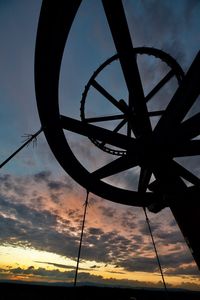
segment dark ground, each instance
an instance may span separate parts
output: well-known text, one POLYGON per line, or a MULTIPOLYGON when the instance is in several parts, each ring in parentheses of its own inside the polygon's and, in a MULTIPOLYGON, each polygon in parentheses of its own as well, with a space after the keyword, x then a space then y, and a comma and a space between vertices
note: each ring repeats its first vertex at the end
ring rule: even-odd
POLYGON ((68 299, 79 300, 79 299, 84 300, 104 300, 108 299, 123 300, 176 300, 200 300, 200 292, 180 291, 169 291, 168 297, 167 299, 164 291, 158 290, 134 289, 116 288, 98 287, 86 286, 74 288, 72 287, 45 286, 40 285, 18 284, 10 283, 0 283, 0 300, 12 300, 10 299, 30 300, 34 299, 35 300, 52 300, 50 299, 59 300, 64 300, 68 299))

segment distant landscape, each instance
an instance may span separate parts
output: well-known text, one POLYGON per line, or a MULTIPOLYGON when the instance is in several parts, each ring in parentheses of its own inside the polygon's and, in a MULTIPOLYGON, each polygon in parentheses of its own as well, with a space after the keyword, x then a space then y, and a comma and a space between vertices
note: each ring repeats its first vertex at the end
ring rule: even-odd
POLYGON ((200 292, 191 291, 183 290, 169 290, 167 296, 165 291, 157 289, 137 289, 113 287, 101 287, 85 285, 74 288, 74 287, 43 284, 30 284, 11 282, 0 282, 0 300, 9 300, 11 299, 30 300, 34 299, 41 300, 49 299, 48 300, 54 299, 65 300, 65 299, 88 300, 92 299, 95 300, 105 299, 126 300, 148 300, 166 300, 200 300, 200 292))

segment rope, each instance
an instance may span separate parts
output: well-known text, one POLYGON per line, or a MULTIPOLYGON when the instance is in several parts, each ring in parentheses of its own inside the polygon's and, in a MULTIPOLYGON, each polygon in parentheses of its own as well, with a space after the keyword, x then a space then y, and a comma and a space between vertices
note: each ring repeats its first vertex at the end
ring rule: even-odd
POLYGON ((153 234, 151 227, 149 218, 148 218, 146 209, 144 206, 143 208, 146 220, 148 227, 152 242, 156 256, 157 261, 159 268, 162 279, 163 284, 165 292, 166 292, 167 300, 168 298, 168 292, 165 280, 164 275, 160 261, 158 253, 155 242, 153 234))
POLYGON ((81 233, 79 247, 78 251, 77 262, 75 274, 74 281, 74 287, 76 287, 77 281, 78 272, 79 266, 80 257, 82 244, 84 229, 86 216, 88 204, 89 191, 87 191, 86 199, 84 205, 85 208, 84 209, 83 219, 82 224, 81 233))
MULTIPOLYGON (((0 168, 1 168, 6 164, 18 153, 26 146, 32 141, 36 143, 35 141, 37 141, 37 137, 43 130, 42 128, 34 134, 29 134, 22 136, 26 138, 26 139, 23 145, 21 146, 13 153, 4 161, 0 164, 0 168)), ((33 145, 35 145, 34 143, 33 145)))

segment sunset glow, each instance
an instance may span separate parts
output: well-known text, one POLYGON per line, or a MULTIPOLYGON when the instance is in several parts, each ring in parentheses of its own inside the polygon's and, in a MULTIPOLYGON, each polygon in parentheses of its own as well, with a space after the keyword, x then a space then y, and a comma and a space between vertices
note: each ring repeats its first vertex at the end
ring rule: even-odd
MULTIPOLYGON (((36 146, 29 145, 1 169, 0 180, 0 282, 13 280, 31 282, 73 284, 74 280, 84 208, 87 191, 72 179, 62 168, 56 160, 49 147, 43 133, 38 136, 36 146)), ((143 209, 139 207, 127 206, 111 202, 89 193, 89 205, 87 210, 78 275, 78 284, 90 283, 97 285, 161 288, 163 284, 156 257, 143 209)), ((1 122, 0 131, 1 161, 3 161, 21 145, 21 136, 35 133, 41 126, 35 100, 34 73, 34 55, 37 25, 42 1, 38 0, 0 1, 0 34, 2 41, 0 60, 1 122)), ((134 29, 134 47, 146 45, 163 49, 178 60, 186 72, 199 48, 200 2, 187 0, 177 1, 124 1, 127 18, 130 23, 130 30, 134 29)), ((81 6, 69 36, 68 45, 64 52, 59 86, 60 107, 62 112, 79 119, 80 115, 80 102, 85 86, 95 70, 107 59, 116 53, 108 28, 100 1, 85 0, 81 6)), ((196 264, 170 209, 166 207, 156 214, 147 211, 167 286, 171 288, 180 288, 200 291, 200 274, 196 264)), ((88 138, 66 131, 65 134, 74 153, 85 168, 91 172, 117 158, 97 148, 88 138)), ((138 187, 140 167, 131 167, 130 169, 105 179, 107 183, 126 189, 138 187)), ((121 99, 127 95, 121 85, 121 78, 114 66, 109 66, 99 78, 121 99)), ((157 60, 147 58, 141 67, 147 93, 159 81, 158 74, 154 73, 157 60)), ((90 95, 87 112, 100 115, 105 113, 107 108, 93 91, 90 95)), ((177 82, 173 82, 149 107, 160 109, 160 102, 167 102, 177 88, 177 82)), ((188 161, 182 160, 196 175, 200 175, 200 156, 188 161)), ((164 71, 161 64, 159 71, 164 71)), ((190 110, 196 110, 196 106, 190 110)))
MULTIPOLYGON (((73 277, 69 278, 68 274, 74 272, 76 265, 76 261, 53 253, 27 248, 23 248, 18 246, 14 247, 7 245, 0 247, 0 254, 1 252, 0 261, 1 279, 18 280, 22 280, 30 282, 42 282, 46 281, 51 282, 60 282, 73 284, 73 277)), ((90 260, 86 261, 85 260, 80 262, 80 271, 82 277, 85 272, 86 277, 88 276, 92 279, 98 278, 99 282, 107 284, 110 282, 112 284, 117 284, 118 281, 125 285, 129 286, 137 284, 147 286, 162 286, 159 272, 153 273, 137 272, 129 272, 118 266, 90 260)), ((166 275, 166 281, 170 287, 181 287, 183 283, 183 277, 189 288, 190 286, 198 290, 199 283, 200 283, 198 278, 193 278, 190 276, 170 276, 166 275)))

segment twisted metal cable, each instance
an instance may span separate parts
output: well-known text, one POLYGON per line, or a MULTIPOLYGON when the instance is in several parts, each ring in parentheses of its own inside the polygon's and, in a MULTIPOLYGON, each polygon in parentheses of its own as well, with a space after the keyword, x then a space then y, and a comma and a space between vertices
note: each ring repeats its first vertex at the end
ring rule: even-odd
POLYGON ((28 146, 33 140, 33 146, 36 146, 37 144, 37 137, 43 130, 42 128, 34 134, 26 134, 23 136, 25 139, 23 145, 21 146, 14 152, 4 161, 0 164, 0 168, 1 168, 6 164, 18 153, 26 146, 28 146))
POLYGON ((83 236, 85 224, 86 215, 87 211, 88 203, 89 191, 87 191, 86 199, 84 205, 84 211, 82 223, 81 233, 79 247, 78 251, 77 262, 75 274, 74 281, 74 287, 76 287, 77 282, 77 278, 78 274, 79 264, 81 252, 83 236))
POLYGON ((166 292, 166 299, 168 299, 168 291, 165 280, 164 275, 160 261, 160 260, 157 249, 154 238, 153 233, 151 227, 150 221, 148 217, 147 212, 145 207, 143 207, 143 209, 148 227, 152 242, 156 256, 157 261, 159 268, 163 284, 165 292, 166 292))

